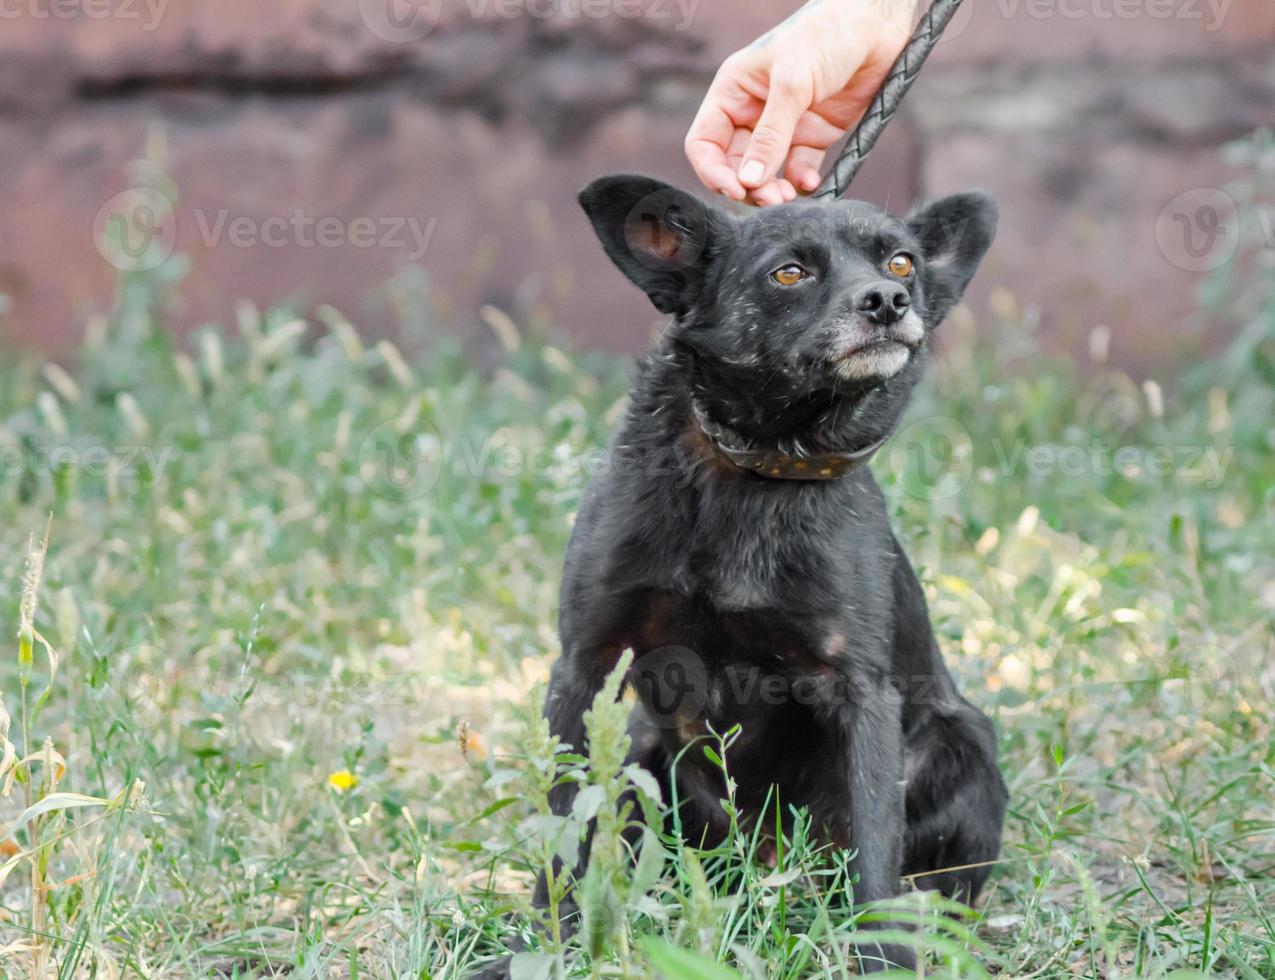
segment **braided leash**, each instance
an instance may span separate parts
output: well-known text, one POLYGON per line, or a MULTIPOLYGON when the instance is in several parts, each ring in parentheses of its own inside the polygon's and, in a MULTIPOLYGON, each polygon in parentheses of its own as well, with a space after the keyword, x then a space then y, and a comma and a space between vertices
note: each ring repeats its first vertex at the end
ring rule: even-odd
POLYGON ((922 67, 960 6, 963 0, 935 0, 923 16, 914 35, 895 63, 868 111, 854 131, 821 186, 812 196, 819 199, 836 199, 844 193, 860 169, 882 133, 894 116, 904 97, 919 74, 922 67))

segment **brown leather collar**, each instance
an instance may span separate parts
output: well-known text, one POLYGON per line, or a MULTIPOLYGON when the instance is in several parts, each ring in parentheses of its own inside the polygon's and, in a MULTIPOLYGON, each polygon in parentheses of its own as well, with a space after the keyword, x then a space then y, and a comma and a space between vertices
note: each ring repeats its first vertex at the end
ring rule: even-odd
POLYGON ((790 454, 775 450, 760 450, 741 448, 731 444, 731 436, 725 428, 712 422, 698 403, 691 400, 696 422, 707 439, 720 456, 740 469, 771 479, 807 481, 821 481, 837 479, 847 475, 870 461, 894 433, 894 426, 880 439, 862 448, 847 452, 808 454, 790 454))

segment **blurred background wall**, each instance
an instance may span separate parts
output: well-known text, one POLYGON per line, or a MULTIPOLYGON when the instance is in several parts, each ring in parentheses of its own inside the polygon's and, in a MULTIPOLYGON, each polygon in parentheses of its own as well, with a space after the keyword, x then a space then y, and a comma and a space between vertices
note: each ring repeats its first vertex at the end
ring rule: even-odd
MULTIPOLYGON (((7 295, 2 329, 11 341, 57 352, 79 339, 86 312, 107 307, 120 269, 146 269, 172 253, 190 259, 175 329, 233 316, 235 300, 335 305, 369 330, 393 333, 408 295, 420 295, 460 333, 475 330, 482 304, 498 306, 520 323, 551 322, 586 346, 640 350, 658 323, 652 309, 603 259, 573 199, 587 180, 612 170, 644 171, 692 187, 680 142, 717 63, 798 6, 756 0, 0 0, 0 292, 7 295)), ((976 313, 1011 292, 1022 307, 1040 309, 1041 328, 1056 347, 1080 352, 1097 324, 1111 328, 1111 358, 1137 372, 1152 372, 1208 353, 1228 330, 1194 307, 1199 278, 1230 257, 1235 231, 1220 145, 1275 120, 1275 5, 1269 0, 969 0, 855 189, 857 194, 902 211, 915 199, 975 185, 992 190, 1002 203, 1002 232, 970 303, 976 313)))

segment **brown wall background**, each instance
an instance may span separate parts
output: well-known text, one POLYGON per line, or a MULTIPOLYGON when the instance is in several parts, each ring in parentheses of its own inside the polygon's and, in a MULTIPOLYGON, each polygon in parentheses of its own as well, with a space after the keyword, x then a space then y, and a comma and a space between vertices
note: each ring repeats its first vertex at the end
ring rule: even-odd
MULTIPOLYGON (((679 146, 716 63, 798 6, 756 0, 248 0, 3 0, 0 21, 0 291, 9 296, 2 329, 11 341, 57 352, 78 340, 86 312, 107 306, 117 275, 96 242, 114 214, 131 246, 149 236, 152 257, 176 249, 192 262, 175 328, 232 318, 235 301, 333 303, 370 331, 395 330, 395 302, 428 278, 430 303, 461 331, 474 329, 480 304, 494 303, 521 323, 552 322, 589 346, 639 350, 656 324, 654 313, 604 260, 573 200, 578 187, 605 171, 638 170, 693 186, 679 146), (165 199, 122 192, 155 184, 173 203, 167 215, 165 199), (173 183, 156 183, 155 168, 135 164, 143 155, 158 161, 173 183), (418 260, 409 220, 430 237, 418 260), (329 244, 312 244, 319 218, 328 218, 329 244)), ((1112 357, 1137 371, 1154 371, 1209 352, 1229 329, 1193 311, 1201 271, 1228 255, 1227 171, 1218 146, 1275 120, 1275 6, 1268 0, 969 0, 857 185, 856 194, 902 210, 917 198, 977 185, 993 191, 1002 205, 1002 232, 970 303, 978 313, 998 285, 1040 312, 1042 330, 1058 347, 1079 350, 1099 323, 1112 329, 1112 357), (1218 206, 1225 226, 1215 249, 1196 257, 1183 235, 1205 235, 1201 209, 1218 206)))

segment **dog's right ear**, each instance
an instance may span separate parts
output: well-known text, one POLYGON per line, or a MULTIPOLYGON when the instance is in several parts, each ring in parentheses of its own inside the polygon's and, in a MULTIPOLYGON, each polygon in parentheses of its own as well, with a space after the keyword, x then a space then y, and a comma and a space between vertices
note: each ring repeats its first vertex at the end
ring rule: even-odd
POLYGON ((617 267, 645 292, 660 312, 684 315, 697 301, 715 238, 728 226, 729 217, 696 197, 660 181, 639 175, 613 175, 593 181, 578 196, 605 250, 617 267))

